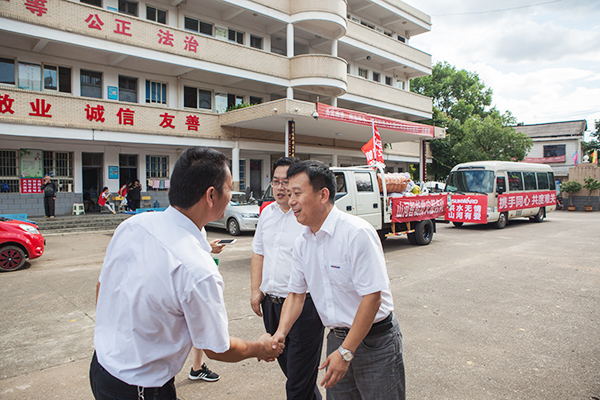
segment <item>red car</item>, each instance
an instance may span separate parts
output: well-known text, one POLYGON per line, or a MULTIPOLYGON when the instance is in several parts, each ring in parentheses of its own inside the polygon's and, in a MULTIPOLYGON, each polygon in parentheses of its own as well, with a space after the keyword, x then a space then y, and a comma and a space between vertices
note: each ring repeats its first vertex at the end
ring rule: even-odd
POLYGON ((0 217, 0 271, 14 271, 23 267, 27 258, 31 260, 42 256, 45 245, 45 240, 35 224, 17 220, 0 217))

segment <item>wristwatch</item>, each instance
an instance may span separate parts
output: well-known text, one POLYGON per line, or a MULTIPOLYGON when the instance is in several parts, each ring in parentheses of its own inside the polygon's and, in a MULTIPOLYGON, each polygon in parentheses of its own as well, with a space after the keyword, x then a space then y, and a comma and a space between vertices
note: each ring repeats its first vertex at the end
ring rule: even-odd
POLYGON ((338 349, 338 350, 341 355, 343 360, 349 362, 351 361, 354 357, 353 353, 350 350, 344 349, 341 345, 338 349))

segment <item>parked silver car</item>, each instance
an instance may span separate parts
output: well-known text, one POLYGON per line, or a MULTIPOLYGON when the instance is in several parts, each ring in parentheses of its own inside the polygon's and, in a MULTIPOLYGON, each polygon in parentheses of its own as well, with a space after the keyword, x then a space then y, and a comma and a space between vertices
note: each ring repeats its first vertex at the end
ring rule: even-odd
POLYGON ((228 233, 234 236, 240 235, 242 231, 255 231, 258 222, 259 214, 259 207, 256 201, 251 197, 242 192, 232 192, 232 198, 226 209, 224 218, 208 223, 207 226, 212 227, 225 228, 228 232, 228 233))

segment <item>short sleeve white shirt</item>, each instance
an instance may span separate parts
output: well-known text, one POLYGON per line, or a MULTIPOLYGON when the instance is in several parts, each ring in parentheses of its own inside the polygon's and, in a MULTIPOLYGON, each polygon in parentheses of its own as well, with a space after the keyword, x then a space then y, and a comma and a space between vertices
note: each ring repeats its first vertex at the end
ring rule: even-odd
POLYGON ((261 292, 279 297, 286 297, 288 293, 288 286, 291 272, 292 256, 292 251, 294 243, 304 230, 303 226, 299 224, 291 209, 284 213, 278 203, 274 202, 265 207, 261 213, 252 244, 253 252, 264 257, 261 283, 260 288, 261 292))
POLYGON ((311 292, 313 301, 323 323, 327 328, 350 328, 363 296, 381 291, 382 303, 373 322, 379 322, 389 315, 393 308, 393 303, 383 250, 375 229, 363 219, 342 212, 334 206, 318 232, 314 235, 308 226, 297 240, 294 247, 292 273, 288 290, 295 293, 311 292))
POLYGON ((108 247, 100 276, 100 287, 97 309, 94 342, 99 362, 110 374, 131 385, 147 387, 160 387, 180 371, 192 346, 221 353, 229 349, 228 321, 223 298, 224 283, 210 254, 210 246, 194 223, 172 206, 163 212, 140 214, 125 221, 118 227, 108 247))

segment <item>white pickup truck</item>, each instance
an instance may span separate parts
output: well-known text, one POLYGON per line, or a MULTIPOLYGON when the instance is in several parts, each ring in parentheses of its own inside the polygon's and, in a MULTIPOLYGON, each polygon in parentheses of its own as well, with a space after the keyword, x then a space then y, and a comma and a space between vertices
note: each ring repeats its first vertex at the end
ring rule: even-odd
POLYGON ((431 218, 429 213, 414 212, 409 209, 416 203, 412 202, 404 208, 404 214, 408 218, 398 218, 398 207, 393 211, 392 200, 389 196, 385 182, 385 178, 381 180, 383 188, 379 188, 377 173, 384 177, 384 170, 380 167, 374 168, 369 166, 359 167, 332 167, 336 180, 336 205, 340 210, 363 218, 375 227, 382 241, 388 237, 403 234, 407 234, 410 243, 418 245, 428 245, 431 241, 436 230, 435 217, 431 218), (396 213, 396 219, 392 214, 396 213))

